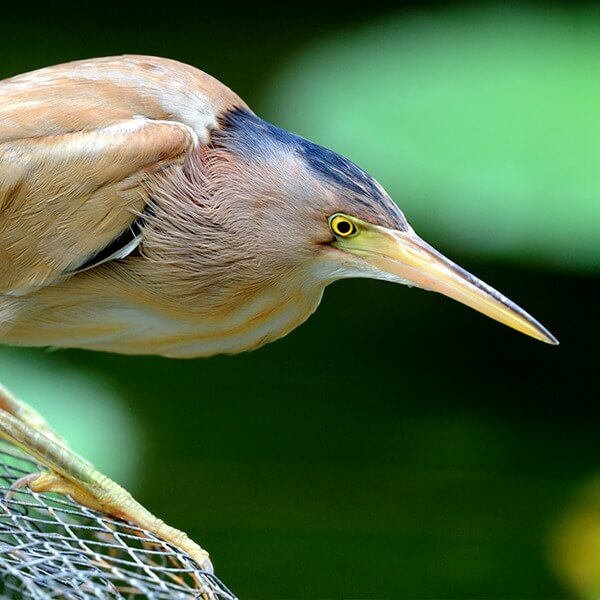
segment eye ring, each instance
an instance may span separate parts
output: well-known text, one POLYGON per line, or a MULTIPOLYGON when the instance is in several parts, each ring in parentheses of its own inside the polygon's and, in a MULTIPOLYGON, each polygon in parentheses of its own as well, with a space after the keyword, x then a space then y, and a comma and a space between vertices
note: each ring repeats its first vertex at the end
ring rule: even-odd
POLYGON ((329 224, 334 235, 341 238, 348 238, 357 234, 358 230, 354 222, 344 215, 340 214, 336 214, 330 217, 329 224))

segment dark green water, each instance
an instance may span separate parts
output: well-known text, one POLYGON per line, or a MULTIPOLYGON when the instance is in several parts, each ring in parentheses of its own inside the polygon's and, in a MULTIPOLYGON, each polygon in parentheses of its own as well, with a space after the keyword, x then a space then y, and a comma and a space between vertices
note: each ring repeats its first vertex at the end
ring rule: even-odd
POLYGON ((559 324, 563 345, 556 349, 531 341, 435 296, 382 283, 362 281, 337 284, 327 291, 322 307, 310 321, 286 339, 251 354, 185 362, 67 352, 74 365, 92 369, 115 382, 143 426, 149 445, 142 485, 135 494, 169 521, 186 529, 212 551, 221 576, 244 597, 404 597, 555 596, 562 593, 546 559, 546 539, 577 485, 594 473, 598 466, 595 413, 589 398, 577 392, 577 382, 591 377, 594 361, 591 346, 577 333, 576 315, 568 316, 569 303, 558 306, 545 300, 553 289, 566 289, 572 280, 537 276, 531 272, 490 270, 488 278, 526 292, 530 305, 541 307, 547 320, 559 324), (350 329, 350 342, 339 338, 350 329))

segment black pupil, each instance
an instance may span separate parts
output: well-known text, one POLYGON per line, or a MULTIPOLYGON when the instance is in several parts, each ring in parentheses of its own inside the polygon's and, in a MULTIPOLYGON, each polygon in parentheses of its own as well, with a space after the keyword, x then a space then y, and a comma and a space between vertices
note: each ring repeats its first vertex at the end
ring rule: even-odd
POLYGON ((350 233, 352 227, 350 223, 347 221, 340 221, 337 226, 338 232, 343 235, 350 233))

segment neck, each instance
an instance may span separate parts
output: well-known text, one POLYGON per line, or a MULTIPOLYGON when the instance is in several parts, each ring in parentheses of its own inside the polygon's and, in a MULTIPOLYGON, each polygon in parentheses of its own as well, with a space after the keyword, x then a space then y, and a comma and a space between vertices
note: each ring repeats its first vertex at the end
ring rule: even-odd
MULTIPOLYGON (((5 343, 33 346, 73 347, 128 354, 155 354, 172 357, 187 358, 225 353, 236 353, 254 349, 285 335, 308 318, 320 303, 324 285, 295 285, 284 279, 245 296, 235 296, 210 310, 173 303, 157 290, 155 278, 148 280, 144 273, 142 257, 133 257, 113 265, 107 265, 71 278, 68 283, 47 287, 26 296, 0 300, 0 315, 10 315, 10 324, 0 331, 0 340, 5 343), (50 309, 54 319, 47 319, 50 309), (63 287, 68 285, 68 295, 63 287), (136 283, 132 286, 132 274, 136 283)), ((315 280, 307 277, 293 280, 301 282, 315 280)))

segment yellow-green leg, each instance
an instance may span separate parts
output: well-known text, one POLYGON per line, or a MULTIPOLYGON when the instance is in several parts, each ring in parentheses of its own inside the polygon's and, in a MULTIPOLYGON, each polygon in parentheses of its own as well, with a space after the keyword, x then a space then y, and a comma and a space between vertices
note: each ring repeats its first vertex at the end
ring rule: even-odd
POLYGON ((169 526, 156 517, 135 500, 126 490, 99 472, 87 461, 69 449, 61 438, 49 428, 38 412, 12 397, 2 388, 0 392, 0 436, 18 446, 50 470, 24 478, 22 482, 35 492, 53 492, 70 496, 81 504, 119 518, 125 519, 154 534, 185 552, 200 565, 203 570, 213 573, 213 568, 208 553, 192 540, 183 532, 169 526), (30 417, 34 423, 27 422, 30 417), (10 408, 15 408, 16 415, 10 408))

